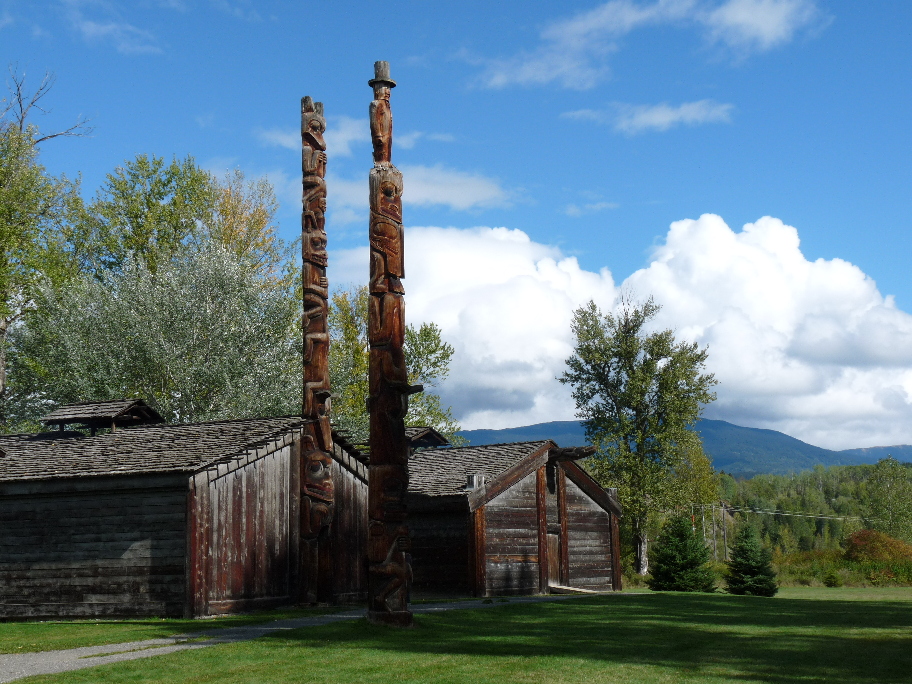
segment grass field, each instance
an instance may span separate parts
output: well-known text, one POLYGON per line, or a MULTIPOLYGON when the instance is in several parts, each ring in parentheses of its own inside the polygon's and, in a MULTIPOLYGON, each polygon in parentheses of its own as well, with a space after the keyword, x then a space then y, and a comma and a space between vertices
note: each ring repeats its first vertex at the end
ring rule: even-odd
MULTIPOLYGON (((817 589, 791 588, 772 599, 721 595, 628 593, 535 604, 498 604, 492 608, 417 616, 415 629, 399 630, 371 626, 364 620, 284 633, 248 642, 225 645, 25 681, 33 682, 167 682, 176 684, 206 682, 410 683, 435 682, 481 684, 627 682, 806 682, 875 683, 912 681, 912 589, 817 589)), ((2 624, 0 634, 18 625, 2 624)))
POLYGON ((0 623, 0 654, 32 652, 109 644, 167 637, 177 634, 260 623, 289 618, 306 617, 334 612, 343 608, 298 608, 263 611, 255 614, 219 617, 205 620, 190 620, 154 618, 125 620, 88 620, 0 623))

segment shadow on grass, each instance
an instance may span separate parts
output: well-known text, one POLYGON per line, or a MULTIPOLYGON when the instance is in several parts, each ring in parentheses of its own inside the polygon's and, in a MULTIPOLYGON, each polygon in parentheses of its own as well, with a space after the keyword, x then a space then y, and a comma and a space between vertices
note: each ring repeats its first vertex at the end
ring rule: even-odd
POLYGON ((912 668, 912 612, 907 602, 816 601, 691 594, 651 594, 586 598, 547 604, 515 604, 486 609, 417 616, 414 630, 398 630, 374 626, 362 621, 288 633, 266 638, 293 641, 314 649, 344 647, 348 641, 353 647, 411 654, 459 654, 500 657, 551 657, 581 659, 603 664, 660 666, 695 675, 715 676, 746 681, 868 683, 911 680, 912 668))

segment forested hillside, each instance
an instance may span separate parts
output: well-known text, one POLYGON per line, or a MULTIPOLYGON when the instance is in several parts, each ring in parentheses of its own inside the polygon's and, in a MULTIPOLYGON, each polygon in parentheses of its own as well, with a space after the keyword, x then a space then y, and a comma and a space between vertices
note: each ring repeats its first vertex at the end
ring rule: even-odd
MULTIPOLYGON (((854 449, 834 451, 811 445, 777 431, 739 426, 720 420, 701 419, 697 424, 706 454, 712 459, 714 468, 742 478, 762 474, 784 475, 811 469, 818 465, 828 466, 872 464, 891 455, 898 460, 912 462, 912 446, 904 445, 854 449)), ((495 430, 469 430, 459 433, 474 445, 545 439, 552 439, 560 446, 574 446, 587 444, 583 424, 578 421, 555 421, 528 426, 495 430)))

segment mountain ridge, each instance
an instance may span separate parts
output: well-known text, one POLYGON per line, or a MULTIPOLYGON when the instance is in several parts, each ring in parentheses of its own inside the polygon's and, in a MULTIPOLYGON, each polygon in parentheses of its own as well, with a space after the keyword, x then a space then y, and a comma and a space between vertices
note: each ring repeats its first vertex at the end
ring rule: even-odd
MULTIPOLYGON (((749 477, 760 474, 785 474, 811 469, 818 464, 826 466, 872 464, 889 455, 901 461, 912 461, 912 445, 900 445, 858 448, 837 451, 814 446, 775 430, 745 427, 719 420, 701 419, 696 426, 703 440, 704 450, 712 460, 715 468, 736 476, 749 477)), ((527 426, 497 430, 465 430, 458 433, 474 445, 552 439, 561 447, 587 444, 582 421, 554 421, 527 426)))

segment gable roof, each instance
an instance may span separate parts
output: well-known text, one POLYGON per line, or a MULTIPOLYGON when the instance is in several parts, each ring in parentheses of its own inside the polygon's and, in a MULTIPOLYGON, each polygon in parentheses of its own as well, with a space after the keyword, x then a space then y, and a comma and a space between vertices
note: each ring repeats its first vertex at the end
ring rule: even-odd
POLYGON ((506 473, 529 457, 544 452, 555 446, 550 440, 439 449, 426 449, 415 453, 409 462, 409 492, 433 496, 467 495, 471 490, 466 490, 467 474, 483 475, 486 483, 492 484, 506 473))
POLYGON ((577 485, 598 505, 620 516, 622 510, 616 498, 616 490, 605 490, 587 473, 574 462, 578 459, 593 455, 595 447, 580 447, 560 448, 551 440, 511 443, 455 448, 426 449, 415 453, 409 462, 409 494, 430 497, 467 496, 469 510, 474 510, 490 501, 522 479, 547 463, 559 463, 566 474, 577 485), (474 489, 467 488, 467 475, 482 475, 485 481, 474 489))
POLYGON ((71 433, 47 433, 16 435, 0 435, 0 481, 35 480, 132 474, 180 472, 195 472, 217 462, 227 460, 273 441, 285 434, 302 428, 307 422, 299 416, 219 421, 191 424, 147 425, 133 427, 94 437, 75 436, 71 433))
POLYGON ((45 424, 52 425, 81 424, 96 428, 100 427, 105 428, 114 426, 121 427, 131 425, 161 423, 165 421, 159 413, 149 406, 141 399, 123 399, 109 401, 87 402, 61 406, 40 419, 45 424))

